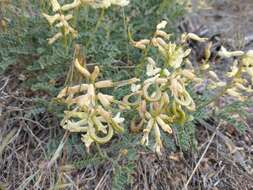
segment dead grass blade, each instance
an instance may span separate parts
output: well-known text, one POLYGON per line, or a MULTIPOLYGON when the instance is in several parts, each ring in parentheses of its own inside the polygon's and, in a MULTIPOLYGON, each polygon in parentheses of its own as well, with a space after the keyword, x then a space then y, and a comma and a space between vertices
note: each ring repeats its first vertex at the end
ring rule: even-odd
POLYGON ((15 135, 17 131, 17 128, 13 128, 6 136, 5 139, 4 137, 0 145, 0 159, 2 158, 2 154, 5 148, 12 140, 12 139, 15 135))

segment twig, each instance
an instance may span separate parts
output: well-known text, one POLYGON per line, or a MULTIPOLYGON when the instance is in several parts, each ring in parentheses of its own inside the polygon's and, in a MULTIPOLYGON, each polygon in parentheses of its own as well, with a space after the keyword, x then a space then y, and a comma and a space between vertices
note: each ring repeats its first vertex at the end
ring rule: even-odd
POLYGON ((184 189, 187 190, 187 187, 196 171, 198 168, 205 155, 211 144, 212 143, 215 136, 218 131, 218 130, 220 126, 220 124, 219 124, 216 129, 216 130, 213 134, 210 140, 209 141, 209 142, 203 153, 200 158, 194 169, 187 182, 185 185, 184 189))
POLYGON ((62 150, 64 146, 67 141, 69 134, 69 133, 70 132, 66 131, 58 147, 53 156, 47 165, 47 169, 51 168, 52 164, 55 162, 62 152, 62 150))

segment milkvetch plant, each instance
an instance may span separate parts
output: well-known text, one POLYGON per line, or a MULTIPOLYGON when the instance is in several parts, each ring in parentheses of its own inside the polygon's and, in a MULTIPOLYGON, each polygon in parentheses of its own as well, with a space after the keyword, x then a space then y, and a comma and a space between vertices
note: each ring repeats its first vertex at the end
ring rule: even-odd
POLYGON ((124 103, 129 105, 138 110, 141 119, 141 123, 144 127, 143 132, 144 134, 141 143, 147 145, 149 141, 149 134, 153 129, 155 136, 155 146, 154 148, 157 153, 161 154, 162 143, 160 131, 160 127, 165 132, 171 134, 172 130, 171 125, 175 124, 184 125, 185 122, 192 118, 186 114, 186 111, 195 111, 195 103, 186 88, 192 82, 200 83, 203 80, 197 78, 192 67, 187 58, 190 54, 191 50, 185 47, 184 44, 188 38, 203 42, 207 39, 201 38, 194 34, 183 35, 181 45, 178 45, 170 41, 170 34, 167 34, 163 29, 167 26, 167 21, 163 21, 157 25, 154 35, 151 39, 146 39, 135 41, 130 37, 132 46, 144 50, 150 47, 157 48, 159 53, 163 59, 163 63, 161 68, 157 66, 157 63, 150 57, 147 58, 146 75, 147 78, 140 84, 132 87, 133 92, 124 98, 124 103), (138 96, 135 102, 131 102, 130 99, 133 96, 138 96))
POLYGON ((189 87, 197 89, 196 87, 207 84, 208 89, 217 89, 217 95, 205 104, 205 106, 213 105, 218 99, 224 96, 231 96, 240 101, 244 101, 253 91, 251 85, 252 81, 252 73, 253 55, 252 51, 245 52, 241 51, 227 51, 223 46, 218 54, 222 58, 226 58, 237 57, 234 63, 231 67, 231 71, 227 72, 223 78, 225 79, 221 80, 210 65, 209 62, 212 44, 208 42, 205 52, 205 58, 199 68, 194 68, 189 58, 191 51, 188 45, 188 41, 191 40, 201 43, 206 43, 208 39, 200 37, 192 33, 182 34, 179 43, 175 43, 170 40, 171 34, 167 34, 164 30, 167 24, 165 20, 157 25, 154 35, 151 39, 143 39, 135 42, 129 34, 131 44, 135 47, 140 49, 147 53, 149 48, 156 48, 158 51, 158 57, 161 57, 163 61, 159 68, 155 61, 148 56, 147 61, 146 78, 141 84, 133 86, 134 92, 124 98, 125 103, 132 106, 139 111, 141 121, 139 125, 145 126, 143 130, 144 135, 141 141, 142 144, 148 144, 149 134, 153 128, 155 136, 155 149, 157 153, 161 153, 162 142, 159 127, 164 131, 168 133, 172 133, 171 126, 175 124, 183 126, 186 122, 194 119, 190 113, 196 111, 200 107, 195 102, 187 90, 189 87), (139 96, 134 103, 129 100, 131 96, 139 96), (251 82, 246 79, 251 77, 251 82))
POLYGON ((114 105, 126 106, 119 102, 115 100, 113 96, 105 94, 99 91, 102 89, 116 87, 126 85, 133 83, 139 80, 135 78, 126 81, 122 81, 114 83, 112 80, 107 80, 97 81, 100 72, 99 67, 95 67, 92 73, 88 71, 86 67, 80 64, 78 58, 74 62, 74 66, 85 79, 86 79, 87 83, 65 88, 60 92, 57 98, 63 99, 70 109, 70 111, 64 111, 64 117, 60 125, 65 129, 71 132, 77 132, 82 133, 82 140, 85 144, 88 150, 93 142, 101 144, 107 143, 112 137, 115 132, 120 133, 124 131, 122 124, 125 119, 120 116, 120 112, 114 115, 113 109, 115 109, 114 105))
MULTIPOLYGON (((163 21, 157 25, 153 35, 150 39, 143 39, 135 41, 129 32, 130 45, 142 50, 145 55, 145 65, 146 71, 144 76, 135 76, 131 79, 125 81, 99 80, 100 69, 96 65, 92 73, 87 69, 85 65, 81 64, 78 58, 74 60, 74 67, 86 81, 85 83, 73 86, 67 86, 59 93, 58 98, 63 100, 68 105, 68 109, 64 113, 64 117, 60 124, 67 131, 83 134, 81 139, 85 144, 88 150, 92 143, 103 144, 109 142, 115 133, 121 133, 124 129, 123 123, 125 119, 121 115, 121 111, 127 108, 138 112, 138 116, 130 119, 142 129, 143 133, 141 144, 148 145, 150 137, 154 133, 155 141, 154 149, 158 154, 162 154, 163 140, 161 136, 161 130, 168 134, 173 134, 173 127, 183 126, 188 122, 194 120, 192 113, 198 110, 199 106, 190 93, 189 89, 197 91, 199 86, 205 86, 209 89, 213 89, 216 93, 204 106, 215 105, 214 107, 218 107, 217 102, 221 97, 231 96, 240 101, 244 101, 248 96, 253 93, 251 86, 253 79, 253 55, 252 51, 245 52, 241 51, 227 51, 223 46, 218 54, 222 58, 235 58, 230 70, 222 78, 217 75, 209 61, 211 54, 212 43, 208 43, 208 39, 200 37, 192 33, 184 33, 179 40, 175 41, 171 39, 172 34, 168 34, 165 30, 167 22, 163 21), (190 58, 192 50, 189 45, 189 41, 194 41, 198 43, 206 43, 205 56, 201 63, 197 67, 193 65, 190 58), (131 84, 131 91, 121 100, 116 100, 114 96, 103 93, 103 89, 118 87, 131 84), (149 49, 156 49, 155 59, 148 56, 149 49)), ((52 7, 55 15, 51 16, 44 14, 45 17, 51 25, 56 23, 56 27, 62 30, 49 40, 50 45, 63 36, 71 35, 76 38, 77 32, 68 23, 73 17, 72 13, 64 14, 82 5, 88 5, 94 8, 107 8, 113 5, 125 6, 130 2, 126 0, 104 0, 100 1, 86 0, 74 0, 71 4, 60 5, 57 0, 51 0, 52 7)))
POLYGON ((65 101, 72 110, 70 111, 65 111, 65 116, 61 123, 62 127, 71 132, 76 132, 83 133, 82 140, 88 149, 93 142, 100 143, 104 143, 109 142, 115 132, 118 133, 123 131, 123 124, 124 118, 120 118, 120 111, 115 115, 115 107, 111 104, 115 104, 122 109, 127 108, 132 110, 136 110, 139 114, 138 118, 133 119, 143 130, 143 136, 141 140, 141 144, 148 145, 150 135, 152 131, 155 137, 155 141, 154 150, 160 155, 163 147, 163 141, 161 137, 161 130, 168 134, 173 133, 173 126, 183 126, 185 123, 194 119, 191 115, 198 107, 187 89, 197 87, 200 85, 206 85, 211 89, 217 89, 217 95, 204 106, 208 106, 214 103, 223 96, 231 96, 241 101, 245 99, 247 93, 252 93, 253 91, 250 85, 250 81, 246 80, 245 74, 252 78, 252 51, 245 52, 241 51, 228 52, 223 46, 218 54, 223 58, 237 57, 231 67, 231 70, 225 74, 226 79, 221 80, 213 70, 209 63, 211 44, 210 42, 205 50, 205 59, 199 69, 194 68, 189 58, 191 51, 188 45, 188 40, 192 40, 202 43, 206 43, 207 38, 203 38, 191 33, 182 35, 178 43, 174 42, 170 39, 171 35, 164 32, 167 22, 163 21, 157 25, 153 38, 134 41, 130 35, 130 43, 135 47, 144 50, 151 48, 157 49, 158 57, 162 58, 160 65, 150 57, 146 57, 146 72, 143 80, 136 78, 120 82, 113 82, 110 80, 96 81, 100 71, 97 66, 91 74, 76 58, 74 65, 76 69, 87 79, 87 83, 65 88, 59 93, 58 98, 66 97, 65 101), (101 93, 100 89, 131 84, 131 92, 120 101, 116 101, 113 96, 101 93))

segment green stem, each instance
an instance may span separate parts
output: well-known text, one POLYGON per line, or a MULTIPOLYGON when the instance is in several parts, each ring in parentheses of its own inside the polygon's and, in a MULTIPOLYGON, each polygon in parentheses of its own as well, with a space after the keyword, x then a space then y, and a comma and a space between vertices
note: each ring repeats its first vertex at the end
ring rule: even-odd
POLYGON ((86 47, 86 49, 88 49, 91 43, 91 42, 95 36, 96 33, 101 24, 103 19, 104 19, 105 9, 102 9, 101 13, 100 14, 99 18, 93 31, 92 30, 92 35, 90 39, 88 41, 86 47))
POLYGON ((96 143, 96 147, 99 153, 99 154, 102 158, 112 162, 112 163, 116 162, 111 158, 107 155, 107 154, 102 151, 98 143, 96 143))
POLYGON ((123 11, 122 15, 123 13, 123 19, 125 32, 127 43, 126 45, 127 49, 127 64, 129 61, 129 50, 128 35, 127 22, 125 14, 124 7, 122 13, 123 11))

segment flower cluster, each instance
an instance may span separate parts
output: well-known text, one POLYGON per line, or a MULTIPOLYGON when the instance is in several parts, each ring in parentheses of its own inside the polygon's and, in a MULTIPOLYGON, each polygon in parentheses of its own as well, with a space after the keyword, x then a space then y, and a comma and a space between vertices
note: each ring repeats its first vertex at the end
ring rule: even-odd
POLYGON ((253 79, 253 52, 252 50, 246 51, 248 52, 240 51, 230 51, 226 50, 223 46, 218 53, 218 55, 222 58, 235 58, 230 68, 230 71, 226 73, 222 80, 214 71, 210 70, 208 71, 209 77, 209 88, 214 89, 221 89, 221 93, 219 95, 220 97, 225 96, 230 96, 240 101, 243 101, 247 99, 248 95, 253 93, 252 85, 253 79))
POLYGON ((71 34, 72 38, 76 38, 77 36, 77 32, 69 23, 70 20, 74 18, 72 13, 65 15, 65 12, 68 12, 80 6, 81 5, 89 5, 93 7, 94 8, 107 8, 111 6, 112 5, 125 6, 129 4, 129 0, 75 0, 71 3, 63 5, 59 5, 61 4, 56 0, 50 0, 52 7, 52 9, 55 14, 56 15, 51 16, 47 14, 43 13, 43 16, 46 18, 50 25, 55 25, 56 28, 59 28, 59 32, 56 33, 53 37, 49 39, 49 44, 52 44, 59 39, 63 37, 65 37, 65 38, 71 34))
MULTIPOLYGON (((69 107, 73 107, 71 111, 64 111, 64 118, 61 123, 61 126, 65 129, 72 132, 86 133, 82 135, 82 140, 85 144, 88 149, 93 142, 103 144, 109 141, 112 137, 114 132, 121 133, 124 129, 122 123, 125 119, 120 117, 120 111, 115 116, 112 112, 112 104, 117 103, 117 101, 115 101, 113 96, 105 94, 99 91, 100 89, 107 88, 112 88, 115 84, 110 80, 97 81, 100 72, 99 67, 95 67, 93 72, 91 73, 83 66, 79 62, 77 58, 74 63, 74 66, 89 83, 64 88, 58 95, 58 98, 65 98, 65 102, 69 107)), ((116 85, 125 85, 133 83, 139 80, 133 78, 127 81, 117 82, 116 85)))
MULTIPOLYGON (((113 82, 111 80, 97 81, 99 70, 97 66, 92 73, 79 63, 78 59, 75 60, 75 68, 87 79, 88 83, 65 88, 59 93, 58 98, 65 98, 65 102, 73 109, 70 111, 65 111, 65 116, 61 123, 62 127, 71 132, 78 132, 83 133, 82 140, 88 149, 93 142, 100 143, 105 143, 109 141, 115 132, 122 132, 123 128, 122 123, 125 119, 120 117, 120 113, 115 114, 115 105, 122 109, 127 107, 138 112, 138 116, 132 120, 132 123, 137 123, 143 130, 142 144, 147 145, 152 131, 155 136, 155 143, 154 148, 157 153, 161 154, 163 146, 161 135, 161 130, 168 134, 173 132, 172 125, 183 125, 188 121, 193 119, 190 113, 196 111, 196 104, 188 90, 191 87, 202 86, 207 84, 210 89, 216 89, 220 91, 215 98, 208 102, 208 105, 223 96, 231 96, 242 101, 246 99, 248 94, 252 94, 253 92, 251 85, 253 81, 253 51, 227 51, 223 46, 217 54, 223 58, 235 58, 234 62, 229 71, 223 77, 219 77, 212 69, 210 62, 212 43, 206 43, 208 39, 200 37, 192 33, 182 34, 178 43, 171 40, 171 34, 166 33, 164 30, 167 24, 165 20, 157 25, 155 33, 151 39, 144 39, 137 41, 133 40, 129 33, 130 43, 135 47, 144 50, 146 56, 150 47, 157 50, 158 57, 157 61, 150 57, 145 57, 146 65, 146 71, 143 81, 137 78, 133 78, 125 81, 113 82), (189 45, 189 40, 207 44, 205 51, 205 56, 198 68, 193 66, 189 58, 191 51, 189 45), (115 100, 113 96, 101 93, 101 88, 110 88, 117 86, 129 85, 131 83, 131 92, 124 97, 122 101, 115 100)), ((116 2, 126 2, 124 1, 107 1, 112 4, 116 2)), ((74 7, 70 5, 67 7, 74 7)))
POLYGON ((188 58, 190 54, 191 50, 184 45, 188 39, 197 40, 195 41, 203 42, 207 40, 191 33, 182 35, 181 40, 181 45, 177 45, 176 43, 170 41, 170 34, 167 34, 163 29, 167 26, 167 21, 163 21, 157 25, 156 30, 152 39, 145 39, 138 41, 131 40, 131 44, 135 47, 144 50, 149 47, 153 47, 157 49, 164 61, 161 69, 158 67, 156 62, 150 57, 147 58, 147 69, 146 73, 147 79, 143 81, 141 85, 136 85, 132 87, 133 93, 124 98, 124 102, 128 104, 136 107, 142 120, 142 124, 146 126, 143 131, 144 135, 142 139, 142 144, 148 144, 149 133, 154 130, 156 142, 155 145, 155 149, 157 153, 161 153, 162 143, 159 127, 164 131, 168 133, 172 133, 171 125, 176 123, 182 126, 190 117, 187 118, 186 111, 195 111, 195 104, 187 89, 188 84, 194 82, 199 83, 203 81, 196 77, 194 70, 188 58), (132 96, 139 96, 134 103, 129 101, 132 96))
POLYGON ((65 10, 66 11, 69 11, 78 6, 79 6, 79 1, 77 1, 75 0, 74 3, 68 4, 61 6, 58 1, 59 0, 51 0, 50 3, 51 1, 52 8, 55 15, 51 16, 44 13, 43 14, 43 15, 47 20, 51 26, 55 24, 55 28, 59 28, 59 32, 56 33, 53 37, 49 39, 49 44, 52 44, 59 39, 63 37, 68 37, 66 36, 70 35, 74 38, 78 37, 77 36, 77 32, 69 23, 70 20, 73 19, 73 15, 71 14, 64 15, 65 10))

